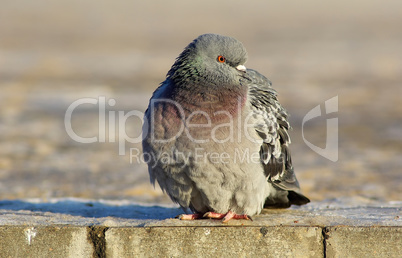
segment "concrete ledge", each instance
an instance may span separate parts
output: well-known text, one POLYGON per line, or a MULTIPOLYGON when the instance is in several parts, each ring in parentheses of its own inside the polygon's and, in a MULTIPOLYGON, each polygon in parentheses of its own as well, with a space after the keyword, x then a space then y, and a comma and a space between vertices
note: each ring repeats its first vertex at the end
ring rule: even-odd
POLYGON ((1 257, 92 257, 94 252, 94 248, 88 236, 88 229, 84 227, 69 227, 47 226, 36 227, 26 226, 0 226, 0 249, 1 257))
POLYGON ((323 255, 322 229, 315 227, 247 227, 173 227, 169 228, 163 227, 129 228, 111 228, 106 233, 106 238, 107 246, 106 251, 107 257, 138 257, 146 255, 152 257, 180 257, 184 256, 201 257, 215 256, 220 257, 281 257, 285 256, 300 257, 319 257, 323 255))
POLYGON ((327 257, 353 257, 358 255, 362 257, 401 257, 402 245, 402 227, 356 227, 338 226, 336 227, 330 227, 325 229, 325 239, 326 237, 325 245, 327 257))
POLYGON ((171 207, 149 206, 136 204, 74 199, 59 199, 47 202, 42 202, 25 200, 13 201, 0 201, 0 257, 153 257, 157 256, 168 257, 191 256, 204 257, 213 256, 263 257, 400 257, 402 242, 401 202, 388 203, 356 202, 337 200, 310 204, 306 206, 280 210, 266 210, 252 221, 230 221, 227 225, 215 220, 181 221, 171 218, 180 213, 179 209, 171 207))

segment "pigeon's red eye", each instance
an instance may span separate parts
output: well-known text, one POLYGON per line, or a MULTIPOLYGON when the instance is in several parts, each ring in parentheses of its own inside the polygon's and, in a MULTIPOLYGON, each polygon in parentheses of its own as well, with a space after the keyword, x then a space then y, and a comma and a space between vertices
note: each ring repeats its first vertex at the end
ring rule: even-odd
POLYGON ((221 56, 218 56, 217 60, 219 61, 217 62, 224 63, 226 61, 225 57, 220 55, 221 56))

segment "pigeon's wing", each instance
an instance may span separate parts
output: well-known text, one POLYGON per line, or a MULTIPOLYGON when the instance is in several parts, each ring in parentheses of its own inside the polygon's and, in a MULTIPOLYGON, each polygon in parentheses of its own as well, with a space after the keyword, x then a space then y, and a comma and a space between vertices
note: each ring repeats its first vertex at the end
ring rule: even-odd
POLYGON ((271 82, 265 77, 256 71, 248 68, 247 75, 249 82, 249 92, 250 102, 252 107, 253 115, 256 119, 255 129, 259 135, 263 140, 260 151, 261 160, 267 179, 276 187, 288 191, 289 204, 294 204, 301 205, 309 202, 309 199, 300 193, 300 188, 293 169, 289 145, 291 141, 288 132, 290 125, 288 121, 288 114, 278 101, 276 92, 271 86, 271 82))

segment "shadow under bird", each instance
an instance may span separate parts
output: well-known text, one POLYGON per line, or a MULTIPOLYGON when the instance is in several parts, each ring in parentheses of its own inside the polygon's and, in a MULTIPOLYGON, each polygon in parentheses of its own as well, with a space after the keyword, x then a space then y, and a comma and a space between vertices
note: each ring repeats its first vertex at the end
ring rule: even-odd
POLYGON ((187 212, 189 208, 194 213, 180 215, 179 219, 196 219, 205 217, 219 219, 226 222, 232 219, 250 219, 254 215, 259 214, 264 207, 288 207, 293 204, 300 205, 308 203, 309 199, 302 194, 293 169, 289 148, 290 144, 288 114, 278 101, 276 92, 268 79, 256 71, 245 67, 247 53, 242 43, 234 38, 215 34, 205 34, 198 37, 185 48, 168 72, 165 80, 154 92, 144 117, 143 134, 143 153, 147 160, 150 179, 154 185, 156 180, 161 188, 165 192, 187 212))

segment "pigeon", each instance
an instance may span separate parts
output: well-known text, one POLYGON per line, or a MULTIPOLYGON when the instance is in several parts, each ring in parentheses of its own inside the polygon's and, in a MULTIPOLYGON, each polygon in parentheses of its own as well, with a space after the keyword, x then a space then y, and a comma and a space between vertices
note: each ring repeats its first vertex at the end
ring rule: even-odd
POLYGON ((206 218, 217 219, 227 222, 232 219, 250 219, 261 212, 263 208, 278 207, 286 208, 293 204, 300 205, 308 203, 309 199, 302 194, 293 169, 289 145, 291 141, 288 132, 290 128, 287 111, 278 102, 277 93, 268 79, 257 71, 245 67, 247 52, 242 43, 235 38, 214 34, 203 34, 191 42, 178 57, 167 74, 166 78, 154 92, 144 116, 142 143, 151 182, 154 186, 156 181, 164 192, 186 212, 178 218, 185 220, 206 218))

